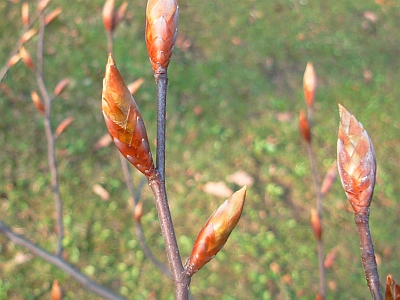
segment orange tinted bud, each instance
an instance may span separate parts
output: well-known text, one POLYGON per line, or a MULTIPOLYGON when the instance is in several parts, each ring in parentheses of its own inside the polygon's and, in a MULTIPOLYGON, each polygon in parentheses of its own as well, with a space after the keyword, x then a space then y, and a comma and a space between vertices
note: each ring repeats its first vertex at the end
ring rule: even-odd
POLYGON ((134 218, 135 222, 139 223, 141 218, 143 214, 143 203, 144 202, 140 201, 135 205, 134 212, 134 218))
POLYGON ((396 300, 400 299, 400 286, 397 284, 396 283, 390 274, 389 274, 386 279, 386 287, 385 300, 396 300))
POLYGON ((114 14, 115 0, 106 0, 105 4, 104 4, 102 13, 103 23, 106 30, 106 31, 110 32, 113 31, 114 27, 114 14))
POLYGON ((190 256, 186 262, 185 269, 187 276, 191 276, 199 270, 217 254, 225 244, 228 239, 230 234, 237 224, 241 216, 244 204, 247 186, 245 186, 237 191, 216 210, 210 217, 200 231, 198 236, 195 242, 190 256))
POLYGON ((324 263, 325 270, 331 268, 335 261, 338 253, 338 249, 337 248, 333 248, 326 256, 324 263))
POLYGON ((307 143, 310 143, 311 141, 311 132, 310 128, 309 123, 305 114, 304 110, 302 110, 300 111, 299 120, 299 129, 302 136, 307 143))
POLYGON ((37 109, 40 113, 44 114, 44 107, 40 98, 36 91, 31 91, 31 97, 34 104, 37 109))
POLYGON ((40 0, 38 4, 38 11, 40 12, 42 11, 50 4, 51 0, 40 0))
POLYGON ((178 6, 176 0, 148 0, 146 12, 146 42, 148 54, 155 74, 166 73, 172 54, 177 35, 178 17, 178 6))
POLYGON ((144 80, 143 78, 140 78, 135 81, 131 83, 127 86, 131 94, 134 95, 140 87, 143 84, 144 80))
POLYGON ((70 79, 69 78, 65 78, 58 82, 58 83, 54 89, 53 93, 55 97, 62 93, 65 89, 69 83, 70 81, 70 79))
POLYGON ((321 240, 322 234, 322 228, 321 219, 318 213, 315 209, 312 209, 311 212, 311 222, 314 233, 318 241, 321 240))
POLYGON ((303 79, 303 86, 305 99, 308 106, 311 107, 314 101, 316 88, 317 84, 317 81, 312 62, 308 62, 305 71, 303 79))
POLYGON ((53 283, 51 293, 51 300, 62 300, 62 291, 60 286, 58 280, 55 280, 53 283))
POLYGON ((65 119, 58 125, 58 126, 55 132, 55 134, 56 138, 62 134, 71 124, 74 120, 74 118, 73 117, 69 117, 65 119))
POLYGON ((22 21, 23 24, 26 28, 29 27, 29 6, 27 2, 24 2, 22 5, 21 13, 22 21))
POLYGON ((127 0, 126 2, 125 0, 120 6, 117 11, 114 15, 113 29, 115 29, 118 25, 123 19, 125 16, 128 4, 127 0))
POLYGON ((105 77, 103 81, 102 104, 103 115, 109 132, 114 142, 119 150, 126 158, 132 164, 148 178, 155 175, 155 169, 149 144, 146 130, 139 110, 123 79, 116 66, 112 56, 110 53, 106 68, 105 77))
POLYGON ((61 8, 57 8, 55 9, 45 16, 45 25, 47 25, 54 21, 57 17, 61 14, 62 10, 61 8))
POLYGON ((32 28, 32 29, 29 30, 24 33, 21 38, 22 43, 26 43, 26 42, 31 39, 30 38, 36 34, 37 30, 32 28))
POLYGON ((367 210, 370 205, 374 189, 376 172, 376 165, 374 149, 371 141, 367 133, 362 126, 353 115, 348 112, 344 107, 339 104, 340 117, 340 121, 337 146, 337 154, 338 170, 344 190, 355 212, 356 213, 367 210))
POLYGON ((324 178, 322 183, 320 192, 322 196, 326 194, 329 190, 335 181, 336 180, 337 172, 337 162, 335 161, 328 170, 324 178))
POLYGON ((10 68, 20 61, 21 57, 19 53, 18 53, 14 55, 9 59, 7 66, 8 64, 9 69, 10 68))
POLYGON ((19 51, 22 60, 25 64, 26 66, 32 70, 36 69, 35 68, 32 60, 30 55, 27 50, 23 47, 21 47, 20 52, 19 51))

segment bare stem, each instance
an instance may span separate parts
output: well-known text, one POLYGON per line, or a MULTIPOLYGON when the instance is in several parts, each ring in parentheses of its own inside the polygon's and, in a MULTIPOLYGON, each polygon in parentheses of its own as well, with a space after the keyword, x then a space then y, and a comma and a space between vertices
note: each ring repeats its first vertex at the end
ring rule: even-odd
POLYGON ((168 77, 167 73, 163 73, 154 75, 157 86, 157 140, 156 163, 156 167, 161 177, 161 181, 165 181, 165 158, 166 136, 166 98, 168 82, 168 77))
MULTIPOLYGON (((320 186, 318 182, 318 179, 314 153, 312 147, 311 142, 307 143, 307 147, 308 153, 311 169, 314 187, 316 195, 317 201, 316 203, 319 220, 322 220, 322 195, 320 190, 320 186)), ((322 236, 317 242, 318 262, 319 277, 320 281, 319 288, 319 295, 324 299, 326 295, 325 273, 324 260, 324 254, 322 236)))
POLYGON ((379 278, 372 240, 369 227, 369 207, 360 212, 355 214, 355 222, 357 226, 358 231, 360 240, 360 246, 362 262, 366 277, 367 283, 373 299, 378 300, 383 300, 382 292, 381 291, 379 278))
POLYGON ((4 223, 0 220, 0 230, 8 239, 14 243, 19 245, 25 248, 33 254, 41 258, 64 271, 67 273, 78 282, 86 289, 92 292, 105 299, 113 300, 114 299, 121 300, 125 299, 120 296, 100 285, 95 282, 81 273, 71 265, 67 262, 58 256, 53 255, 45 251, 23 237, 17 234, 4 223))
POLYGON ((43 68, 43 50, 44 30, 45 26, 43 14, 39 17, 40 25, 37 48, 37 61, 35 73, 40 92, 44 101, 45 110, 44 123, 46 137, 48 145, 47 154, 48 156, 49 168, 51 175, 51 186, 54 197, 56 210, 56 218, 58 233, 58 240, 56 253, 60 257, 62 253, 62 243, 64 235, 62 208, 62 202, 59 189, 57 166, 55 156, 55 139, 51 127, 51 100, 44 82, 42 70, 43 68))
POLYGON ((149 179, 149 184, 153 192, 155 199, 162 233, 164 240, 168 259, 174 283, 175 300, 184 300, 188 299, 189 293, 189 289, 191 278, 185 275, 178 246, 176 239, 171 216, 168 204, 168 201, 164 182, 158 173, 157 176, 149 179))

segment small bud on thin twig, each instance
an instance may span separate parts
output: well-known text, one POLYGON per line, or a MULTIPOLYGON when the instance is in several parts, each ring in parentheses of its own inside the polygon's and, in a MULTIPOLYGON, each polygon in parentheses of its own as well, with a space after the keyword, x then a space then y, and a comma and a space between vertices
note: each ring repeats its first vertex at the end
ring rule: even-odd
POLYGON ((335 181, 337 176, 337 164, 336 159, 335 161, 328 170, 324 178, 321 187, 321 191, 320 189, 321 196, 324 196, 329 190, 335 181))
POLYGON ((55 9, 45 16, 45 25, 49 25, 52 22, 61 14, 62 10, 61 8, 57 8, 55 9))
POLYGON ((42 114, 44 114, 45 110, 40 97, 37 93, 36 91, 31 91, 31 98, 34 104, 38 111, 42 114))
POLYGON ((317 82, 315 73, 312 62, 308 62, 305 71, 303 79, 303 87, 305 99, 308 106, 311 107, 314 101, 317 82))
POLYGON ((23 47, 21 47, 19 53, 23 62, 24 62, 26 66, 32 70, 36 69, 35 68, 31 57, 27 50, 23 47))
POLYGON ((143 203, 144 202, 140 201, 135 205, 134 212, 134 218, 135 222, 139 223, 143 214, 143 203))
POLYGON ((31 28, 22 35, 21 40, 22 43, 25 43, 31 39, 37 32, 37 30, 33 28, 31 28))
POLYGON ((304 140, 308 143, 312 142, 311 141, 311 132, 310 128, 309 123, 305 114, 305 111, 303 110, 300 111, 299 120, 299 129, 302 136, 304 140))
POLYGON ((71 124, 74 120, 74 118, 73 117, 69 117, 65 119, 58 125, 58 126, 55 132, 55 138, 58 138, 71 124))
POLYGON ((317 210, 313 208, 312 210, 311 208, 311 222, 312 226, 315 236, 318 241, 321 240, 322 234, 322 228, 321 219, 319 215, 318 214, 317 210))
POLYGON ((22 22, 25 28, 28 28, 29 26, 29 6, 27 2, 24 2, 22 5, 21 14, 22 22))
POLYGON ((13 55, 9 60, 7 64, 9 68, 10 68, 20 61, 21 59, 21 55, 18 53, 17 53, 13 55))
POLYGON ((115 0, 106 0, 106 1, 103 7, 102 13, 104 28, 105 26, 106 31, 111 32, 113 31, 114 27, 114 16, 115 18, 114 12, 115 0))
POLYGON ((51 300, 62 300, 63 294, 62 296, 62 291, 59 283, 58 280, 54 280, 51 291, 51 300))
POLYGON ((58 82, 58 83, 54 89, 53 93, 54 97, 58 96, 60 94, 64 91, 68 84, 69 84, 70 80, 69 78, 65 78, 58 82))
POLYGON ((140 87, 143 84, 144 80, 143 78, 140 78, 135 81, 131 83, 127 86, 131 94, 134 95, 140 87))

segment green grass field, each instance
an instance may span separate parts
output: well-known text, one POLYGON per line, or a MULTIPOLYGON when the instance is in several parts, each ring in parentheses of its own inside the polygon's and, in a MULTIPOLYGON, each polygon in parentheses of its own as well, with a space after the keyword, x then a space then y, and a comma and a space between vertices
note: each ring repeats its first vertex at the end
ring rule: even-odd
MULTIPOLYGON (((228 176, 242 169, 255 180, 248 190, 243 216, 223 250, 192 279, 191 290, 195 299, 314 299, 318 286, 316 243, 309 221, 310 213, 316 202, 306 148, 298 131, 298 116, 300 109, 306 108, 302 90, 303 72, 308 61, 312 61, 318 78, 313 129, 313 144, 316 154, 320 182, 336 157, 337 130, 339 125, 338 102, 342 104, 362 122, 374 144, 378 164, 377 183, 371 210, 371 228, 382 285, 389 272, 400 283, 399 230, 400 120, 400 5, 395 1, 335 1, 194 1, 180 0, 179 37, 169 69, 167 141, 167 190, 181 253, 186 260, 198 232, 209 216, 225 199, 202 191, 208 182, 223 182, 234 191, 241 187, 227 180, 228 176)), ((61 78, 70 77, 71 83, 61 97, 54 100, 52 121, 55 127, 64 118, 74 116, 75 122, 56 142, 61 194, 64 200, 65 257, 85 274, 130 299, 173 299, 173 284, 146 259, 137 241, 117 151, 113 145, 95 152, 92 147, 106 131, 101 110, 101 89, 107 57, 107 43, 101 16, 103 1, 62 0, 51 3, 51 8, 62 7, 63 13, 45 31, 45 81, 50 92, 61 78), (95 184, 101 184, 110 194, 110 200, 104 201, 91 190, 95 184)), ((24 64, 20 63, 8 71, 0 91, 0 219, 48 251, 54 253, 56 242, 53 198, 50 190, 45 137, 42 118, 30 100, 30 90, 38 90, 34 77, 24 64)), ((323 201, 323 217, 325 254, 335 247, 338 251, 337 260, 327 272, 327 299, 369 299, 369 295, 361 263, 357 231, 341 185, 338 179, 323 201)), ((0 235, 0 299, 48 299, 53 280, 58 278, 65 292, 65 299, 97 299, 63 272, 38 258, 30 257, 27 262, 17 263, 17 258, 28 253, 0 235)), ((116 31, 114 54, 117 65, 128 83, 142 76, 146 80, 135 96, 146 125, 150 140, 155 141, 156 113, 156 90, 144 39, 146 1, 129 1, 127 18, 116 31)), ((5 63, 22 30, 20 15, 21 2, 4 0, 0 2, 0 67, 5 63)), ((148 244, 158 258, 167 263, 151 190, 146 186, 142 192, 145 214, 142 219, 148 244)), ((133 170, 135 186, 139 186, 143 175, 133 170)), ((34 55, 36 38, 25 46, 34 55)))

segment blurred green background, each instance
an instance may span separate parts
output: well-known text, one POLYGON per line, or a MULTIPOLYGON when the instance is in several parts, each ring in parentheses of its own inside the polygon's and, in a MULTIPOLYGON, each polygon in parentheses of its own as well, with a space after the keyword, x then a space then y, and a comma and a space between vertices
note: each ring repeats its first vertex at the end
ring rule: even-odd
MULTIPOLYGON (((371 228, 382 284, 389 272, 400 282, 399 227, 400 204, 398 199, 400 105, 400 4, 395 0, 312 1, 308 0, 190 1, 180 0, 179 35, 169 70, 167 145, 167 189, 172 213, 183 260, 188 256, 197 233, 209 216, 226 198, 205 191, 210 182, 222 182, 233 191, 241 187, 228 178, 238 170, 244 171, 254 181, 248 190, 243 216, 223 250, 192 279, 191 290, 196 299, 314 299, 318 286, 316 243, 309 221, 311 208, 315 207, 315 196, 306 148, 298 132, 298 116, 300 109, 306 108, 302 88, 303 73, 307 62, 312 61, 318 77, 318 84, 313 125, 313 144, 316 154, 320 182, 335 159, 339 119, 337 103, 341 103, 362 122, 374 143, 378 165, 377 184, 371 211, 371 228)), ((66 258, 85 274, 130 299, 173 299, 172 284, 145 257, 137 241, 117 151, 113 145, 94 152, 93 147, 106 132, 100 106, 102 83, 107 56, 107 43, 101 16, 103 1, 61 0, 51 4, 50 9, 62 8, 62 14, 45 30, 45 81, 50 92, 61 78, 70 77, 71 83, 63 94, 53 102, 53 128, 66 117, 73 116, 75 121, 56 143, 66 234, 64 242, 66 258), (110 200, 104 201, 91 190, 98 183, 110 193, 110 200)), ((30 91, 38 89, 31 71, 20 62, 9 71, 0 88, 0 218, 15 229, 50 252, 54 252, 56 242, 53 198, 50 190, 45 138, 42 119, 30 100, 30 91)), ((338 254, 333 266, 327 270, 327 299, 365 299, 370 298, 361 264, 357 231, 342 188, 338 179, 323 201, 323 217, 325 254, 335 248, 338 254)), ((40 259, 28 256, 26 251, 0 235, 0 299, 48 299, 52 281, 57 278, 65 292, 65 299, 98 299, 64 273, 40 259), (28 260, 20 264, 21 257, 28 260)), ((127 17, 115 32, 114 58, 126 81, 131 82, 141 77, 146 80, 135 96, 146 124, 150 141, 155 139, 155 86, 144 40, 146 1, 129 1, 127 17)), ((21 1, 2 0, 0 4, 0 65, 4 65, 22 30, 20 18, 21 1)), ((143 225, 149 246, 160 260, 167 262, 151 190, 146 185, 140 198, 144 201, 143 225)), ((36 37, 25 46, 34 57, 36 37)), ((135 187, 139 186, 143 176, 133 170, 135 187)), ((35 5, 30 3, 31 12, 35 11, 35 5)))

